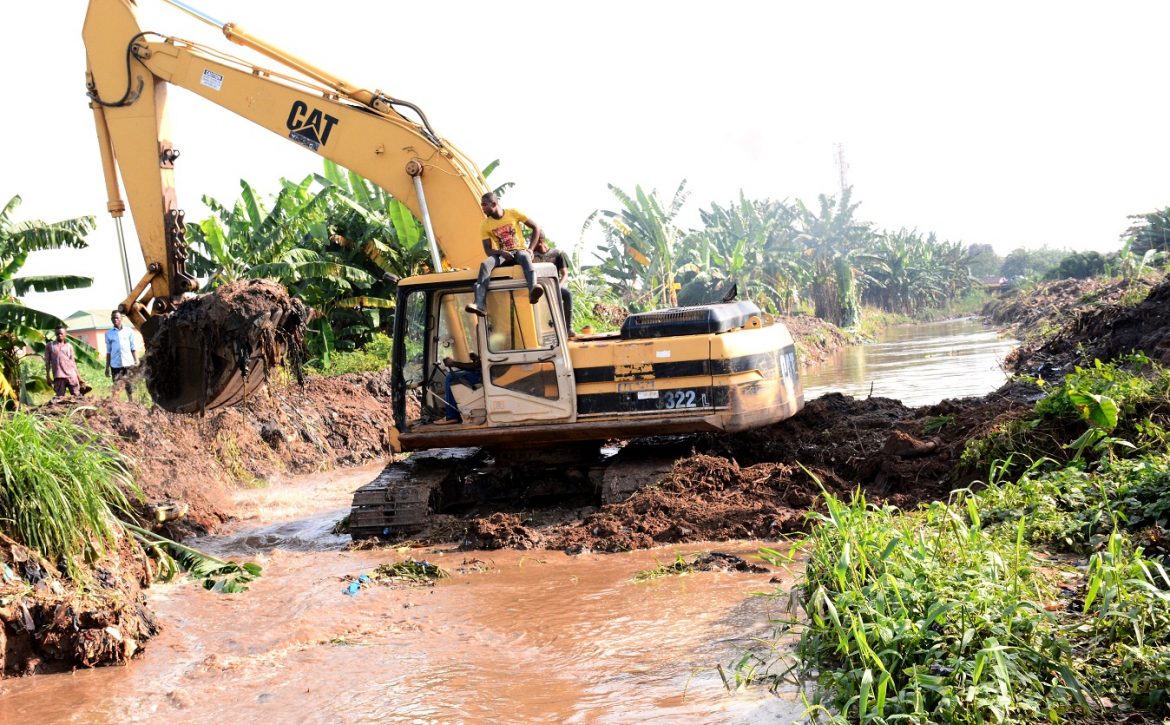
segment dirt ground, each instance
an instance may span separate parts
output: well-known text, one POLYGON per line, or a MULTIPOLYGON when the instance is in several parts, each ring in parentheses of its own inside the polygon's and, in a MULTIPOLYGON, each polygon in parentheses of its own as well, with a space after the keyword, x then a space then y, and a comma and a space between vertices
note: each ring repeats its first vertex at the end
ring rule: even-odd
POLYGON ((212 531, 230 517, 226 494, 237 485, 262 485, 275 474, 312 472, 356 464, 389 455, 391 423, 389 372, 331 377, 309 376, 303 388, 294 382, 274 383, 238 406, 210 411, 203 416, 168 413, 158 408, 108 399, 87 400, 83 407, 61 402, 52 408, 81 417, 87 426, 100 432, 132 462, 135 477, 150 506, 174 501, 188 505, 188 512, 176 533, 212 531))
POLYGON ((844 332, 833 324, 812 316, 802 315, 800 316, 781 316, 777 318, 786 326, 796 342, 799 363, 802 369, 813 369, 824 363, 838 350, 861 342, 861 340, 844 332))

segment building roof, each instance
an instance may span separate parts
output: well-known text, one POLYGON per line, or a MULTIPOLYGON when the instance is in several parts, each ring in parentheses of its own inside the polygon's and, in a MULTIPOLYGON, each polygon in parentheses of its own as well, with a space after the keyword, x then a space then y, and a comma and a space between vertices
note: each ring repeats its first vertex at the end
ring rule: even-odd
POLYGON ((80 310, 63 319, 66 324, 67 330, 71 331, 80 330, 107 330, 113 328, 109 319, 111 310, 80 310))

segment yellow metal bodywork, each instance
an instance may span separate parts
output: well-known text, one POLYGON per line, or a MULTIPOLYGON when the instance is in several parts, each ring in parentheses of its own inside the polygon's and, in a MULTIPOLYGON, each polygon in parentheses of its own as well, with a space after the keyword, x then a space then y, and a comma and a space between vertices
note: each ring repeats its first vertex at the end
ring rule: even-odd
POLYGON ((92 96, 103 103, 92 103, 107 182, 110 212, 119 215, 123 206, 113 179, 120 176, 134 220, 155 300, 174 300, 190 288, 181 270, 186 249, 168 249, 167 226, 178 206, 175 196, 173 147, 167 124, 166 96, 168 84, 182 87, 373 181, 405 204, 419 219, 423 216, 409 165, 420 171, 437 242, 449 267, 475 267, 482 257, 480 196, 488 190, 480 171, 449 143, 431 136, 424 127, 396 114, 385 95, 348 84, 230 25, 224 31, 230 39, 258 49, 311 81, 239 62, 182 40, 141 33, 132 0, 90 0, 83 31, 88 63, 88 85, 92 96))
MULTIPOLYGON (((643 339, 621 339, 618 333, 584 336, 566 342, 573 376, 574 413, 563 420, 550 423, 492 420, 490 412, 487 419, 465 426, 433 426, 421 421, 405 421, 398 439, 403 450, 472 445, 510 447, 689 432, 735 432, 766 425, 791 417, 803 407, 803 392, 797 372, 794 341, 786 327, 766 317, 752 317, 744 327, 724 332, 643 339)), ((467 271, 414 277, 399 284, 404 288, 441 286, 445 289, 467 288, 474 282, 475 273, 467 271)), ((492 281, 516 284, 524 280, 519 267, 496 269, 492 281)), ((538 265, 538 277, 555 279, 555 270, 549 265, 538 265)))

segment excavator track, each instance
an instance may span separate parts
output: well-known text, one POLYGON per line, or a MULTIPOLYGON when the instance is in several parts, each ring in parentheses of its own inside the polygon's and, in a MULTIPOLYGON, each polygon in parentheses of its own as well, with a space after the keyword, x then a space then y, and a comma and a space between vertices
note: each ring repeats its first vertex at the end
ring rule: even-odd
POLYGON ((431 450, 415 453, 404 459, 391 462, 375 480, 355 491, 349 522, 349 532, 354 540, 375 537, 388 538, 415 533, 423 529, 430 520, 431 513, 442 509, 442 493, 446 482, 447 488, 484 462, 484 452, 477 448, 450 448, 431 450))
POLYGON ((542 449, 490 451, 479 448, 449 448, 420 451, 390 463, 376 479, 356 490, 347 528, 353 540, 373 538, 397 539, 420 532, 428 526, 434 514, 465 511, 481 504, 551 500, 564 501, 576 496, 583 503, 618 503, 642 487, 654 484, 673 467, 674 462, 694 449, 692 436, 670 436, 636 441, 618 449, 584 445, 542 449))

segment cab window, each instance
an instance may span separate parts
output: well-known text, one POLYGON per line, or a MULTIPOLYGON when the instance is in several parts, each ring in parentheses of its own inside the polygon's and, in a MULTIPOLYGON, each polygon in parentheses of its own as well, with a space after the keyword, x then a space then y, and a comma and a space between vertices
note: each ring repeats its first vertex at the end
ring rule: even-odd
POLYGON ((547 294, 534 305, 529 302, 527 288, 489 291, 488 300, 488 347, 491 352, 546 350, 554 349, 558 343, 554 318, 547 294))

